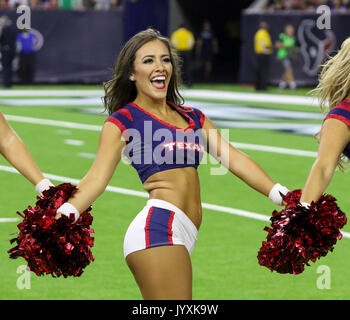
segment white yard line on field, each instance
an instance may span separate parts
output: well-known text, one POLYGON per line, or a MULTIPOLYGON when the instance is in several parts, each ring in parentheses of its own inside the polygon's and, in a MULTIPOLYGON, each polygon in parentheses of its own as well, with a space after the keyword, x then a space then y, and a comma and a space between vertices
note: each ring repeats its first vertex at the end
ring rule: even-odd
POLYGON ((66 144, 76 146, 84 146, 85 144, 85 142, 81 140, 69 139, 65 139, 64 142, 66 144))
MULTIPOLYGON (((202 203, 202 208, 214 211, 227 213, 257 220, 264 221, 269 221, 270 217, 262 214, 248 211, 229 207, 206 203, 202 203)), ((147 192, 138 191, 130 189, 123 188, 111 186, 107 186, 106 191, 132 196, 135 196, 143 198, 148 198, 149 196, 147 192)), ((45 173, 44 174, 45 177, 51 180, 58 181, 64 183, 71 183, 76 185, 81 181, 73 178, 66 177, 45 173)), ((4 166, 0 165, 0 171, 20 174, 17 170, 13 168, 8 166, 4 166)), ((350 238, 350 233, 346 232, 342 232, 344 238, 350 238)))
POLYGON ((0 223, 11 222, 16 222, 21 220, 18 218, 0 218, 0 223))
POLYGON ((61 121, 46 119, 35 118, 22 116, 12 115, 4 115, 7 120, 10 121, 26 123, 44 125, 52 126, 56 127, 69 128, 83 130, 97 131, 101 131, 102 127, 97 125, 82 124, 78 123, 71 122, 65 121, 61 121))
MULTIPOLYGON (((288 95, 270 94, 264 93, 223 91, 217 90, 195 89, 184 89, 179 91, 184 98, 191 98, 193 99, 197 98, 206 99, 225 100, 238 101, 263 102, 284 104, 291 105, 300 105, 317 107, 319 106, 318 99, 311 97, 288 95)), ((77 90, 71 89, 73 90, 0 90, 0 97, 19 97, 23 96, 32 97, 96 97, 100 98, 104 96, 104 90, 77 90)))
POLYGON ((204 99, 227 100, 242 101, 259 102, 263 102, 283 104, 292 105, 298 105, 318 107, 319 105, 318 100, 315 98, 302 96, 284 95, 262 93, 258 93, 250 92, 252 93, 237 92, 227 91, 207 90, 191 89, 187 89, 180 92, 184 98, 199 98, 204 99))
MULTIPOLYGON (((96 131, 101 131, 102 127, 103 126, 85 124, 63 121, 44 119, 28 117, 12 115, 4 115, 7 120, 10 121, 26 123, 59 127, 75 129, 81 130, 96 131)), ((316 152, 296 149, 287 148, 271 146, 251 144, 245 143, 235 142, 231 142, 235 147, 243 149, 260 151, 269 152, 299 156, 316 157, 317 153, 316 152)))
POLYGON ((269 146, 263 145, 251 144, 236 142, 231 142, 232 145, 239 149, 253 150, 258 151, 270 152, 275 153, 286 154, 298 156, 312 157, 316 157, 317 156, 317 152, 303 150, 286 148, 280 147, 269 146))
POLYGON ((56 97, 54 96, 61 97, 101 97, 105 94, 103 90, 47 90, 43 89, 35 90, 14 90, 0 90, 0 97, 56 97))

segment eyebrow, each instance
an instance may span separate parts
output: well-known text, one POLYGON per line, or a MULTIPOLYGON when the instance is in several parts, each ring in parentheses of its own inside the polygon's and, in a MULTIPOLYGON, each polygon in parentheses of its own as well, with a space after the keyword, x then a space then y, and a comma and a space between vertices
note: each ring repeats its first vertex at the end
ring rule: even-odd
MULTIPOLYGON (((150 55, 146 55, 141 58, 143 59, 149 57, 155 58, 154 57, 156 56, 153 54, 148 54, 150 55)), ((170 57, 170 54, 164 54, 162 55, 160 56, 162 57, 170 57)))

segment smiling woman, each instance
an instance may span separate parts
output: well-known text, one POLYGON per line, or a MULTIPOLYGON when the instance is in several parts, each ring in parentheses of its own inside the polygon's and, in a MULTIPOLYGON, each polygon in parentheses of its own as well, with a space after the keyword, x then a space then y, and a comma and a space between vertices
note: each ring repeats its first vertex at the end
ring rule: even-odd
POLYGON ((202 218, 202 208, 200 192, 200 183, 197 169, 203 157, 204 151, 208 152, 221 164, 255 190, 270 198, 276 204, 282 205, 281 191, 284 195, 288 189, 274 182, 250 157, 233 147, 219 132, 213 124, 200 109, 183 106, 181 102, 183 100, 178 91, 180 80, 179 61, 168 40, 153 29, 148 29, 137 34, 128 41, 122 49, 115 65, 115 78, 105 84, 105 107, 109 113, 102 130, 97 155, 91 168, 78 185, 78 190, 57 212, 57 216, 82 213, 105 189, 124 153, 137 172, 143 185, 149 196, 146 206, 136 215, 126 232, 124 240, 124 257, 145 299, 192 299, 192 268, 190 256, 195 246, 202 218))

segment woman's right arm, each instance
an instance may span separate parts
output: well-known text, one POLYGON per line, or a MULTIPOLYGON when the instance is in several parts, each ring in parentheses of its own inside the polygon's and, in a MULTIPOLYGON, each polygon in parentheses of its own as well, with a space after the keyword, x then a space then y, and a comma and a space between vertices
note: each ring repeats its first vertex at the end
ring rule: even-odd
MULTIPOLYGON (((36 185, 43 180, 47 181, 46 186, 53 185, 46 179, 45 179, 39 168, 32 157, 27 148, 22 140, 12 128, 8 123, 1 111, 0 113, 0 152, 9 162, 12 165, 26 178, 33 184, 36 185)), ((37 190, 40 192, 43 190, 37 190)))
MULTIPOLYGON (((78 191, 67 201, 76 208, 79 213, 85 211, 104 191, 113 175, 115 169, 121 158, 122 152, 125 145, 125 141, 123 141, 121 131, 117 126, 110 122, 106 122, 103 127, 100 137, 98 149, 96 157, 90 169, 78 185, 78 191)), ((57 211, 56 219, 60 217, 60 207, 57 211)))

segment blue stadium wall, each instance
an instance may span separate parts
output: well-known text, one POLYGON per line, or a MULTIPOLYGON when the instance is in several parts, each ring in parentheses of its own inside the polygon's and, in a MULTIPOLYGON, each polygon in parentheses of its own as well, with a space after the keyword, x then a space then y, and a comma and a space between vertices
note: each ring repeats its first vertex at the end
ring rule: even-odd
MULTIPOLYGON (((167 36, 168 26, 167 20, 168 14, 168 0, 138 0, 137 2, 125 1, 123 5, 110 11, 104 11, 86 10, 82 11, 74 10, 31 10, 31 27, 41 33, 44 42, 42 47, 37 53, 37 66, 35 82, 40 83, 101 83, 109 79, 113 76, 112 70, 117 56, 124 42, 139 31, 149 27, 156 28, 167 36)), ((8 15, 15 25, 20 15, 13 11, 0 11, 0 15, 8 15)), ((14 83, 19 82, 15 71, 14 76, 14 83)))
MULTIPOLYGON (((255 79, 255 71, 257 66, 256 59, 254 52, 254 35, 261 21, 266 21, 269 25, 269 31, 273 44, 277 41, 279 36, 286 24, 292 24, 295 29, 295 34, 299 47, 299 52, 293 61, 292 59, 295 79, 298 85, 314 86, 318 82, 317 79, 320 69, 320 65, 324 62, 327 56, 334 54, 344 40, 350 36, 350 14, 338 13, 332 13, 330 17, 330 29, 321 29, 317 27, 317 21, 321 16, 317 14, 311 14, 308 12, 285 12, 265 14, 248 13, 244 10, 241 17, 241 56, 240 79, 240 83, 254 83, 255 79)), ((283 67, 276 57, 276 49, 270 58, 270 65, 268 77, 269 84, 277 85, 283 72, 283 67)), ((322 17, 318 22, 326 22, 322 17)))

